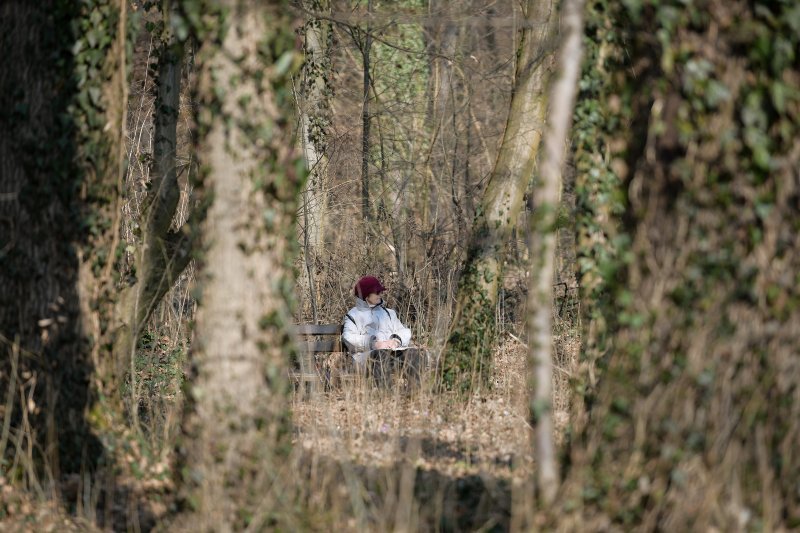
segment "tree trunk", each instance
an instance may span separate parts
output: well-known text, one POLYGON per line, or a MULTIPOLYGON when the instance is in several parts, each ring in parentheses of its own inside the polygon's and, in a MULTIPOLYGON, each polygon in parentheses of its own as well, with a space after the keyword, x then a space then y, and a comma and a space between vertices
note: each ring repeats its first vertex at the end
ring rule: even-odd
MULTIPOLYGON (((138 338, 153 311, 187 266, 191 258, 191 238, 188 224, 176 231, 171 229, 180 197, 176 168, 177 126, 180 104, 181 80, 181 68, 183 57, 183 43, 171 32, 165 37, 159 57, 157 88, 155 104, 153 146, 153 161, 150 171, 149 191, 144 208, 142 243, 136 254, 135 265, 137 283, 123 292, 118 304, 117 315, 120 321, 114 350, 117 360, 116 374, 122 379, 130 370, 138 338)), ((169 5, 164 5, 163 13, 165 24, 169 28, 169 5)))
POLYGON ((658 4, 639 14, 616 5, 610 12, 611 22, 623 32, 611 58, 611 89, 621 98, 603 101, 608 124, 616 124, 606 139, 623 180, 625 246, 607 284, 611 297, 602 309, 611 339, 585 430, 578 435, 571 450, 571 469, 564 500, 583 505, 556 518, 561 528, 648 530, 791 530, 800 526, 800 495, 798 491, 800 424, 799 307, 800 217, 797 170, 800 165, 800 109, 796 95, 787 99, 786 84, 797 86, 800 74, 796 9, 739 1, 691 7, 674 13, 658 4))
POLYGON ((227 32, 202 38, 199 97, 202 165, 208 170, 203 182, 211 203, 201 229, 205 246, 201 277, 202 297, 197 314, 196 339, 193 347, 190 401, 184 419, 185 440, 183 461, 189 475, 184 480, 196 513, 195 524, 213 530, 261 528, 283 496, 273 491, 284 489, 275 479, 287 474, 281 472, 289 446, 290 431, 288 413, 286 365, 292 351, 290 300, 294 284, 290 277, 295 216, 304 177, 294 173, 298 165, 289 124, 290 104, 285 98, 294 61, 292 21, 286 19, 281 2, 227 1, 217 4, 228 11, 227 32))
POLYGON ((460 278, 455 313, 442 361, 442 377, 445 387, 465 389, 474 387, 488 379, 491 365, 491 353, 495 339, 495 308, 502 283, 505 250, 523 203, 523 197, 531 181, 543 129, 547 104, 546 90, 553 64, 554 38, 557 32, 558 18, 554 3, 530 0, 526 5, 525 19, 527 23, 522 32, 514 89, 508 120, 497 160, 473 224, 465 265, 460 278))
MULTIPOLYGON (((427 149, 429 165, 435 167, 431 174, 441 178, 441 189, 450 191, 451 220, 458 231, 456 241, 460 247, 465 244, 468 222, 463 203, 468 190, 469 140, 469 122, 464 114, 464 109, 459 107, 459 80, 464 84, 460 88, 468 90, 469 81, 456 76, 457 72, 463 74, 464 69, 461 63, 464 56, 466 31, 462 22, 456 22, 455 14, 467 8, 465 4, 449 1, 431 1, 429 5, 429 12, 435 12, 435 17, 427 30, 431 53, 429 62, 431 73, 428 89, 428 114, 426 118, 431 131, 427 149), (464 138, 467 150, 459 150, 464 138)), ((463 96, 463 101, 468 102, 470 98, 463 96)), ((426 232, 431 230, 424 226, 426 232)))
MULTIPOLYGON (((311 247, 318 248, 323 244, 325 219, 327 204, 327 193, 325 188, 327 168, 327 137, 330 124, 330 105, 328 100, 331 90, 329 79, 332 74, 328 46, 330 35, 330 22, 319 19, 315 19, 306 23, 304 35, 304 51, 306 55, 302 71, 301 104, 300 112, 303 135, 304 154, 309 171, 309 182, 306 188, 306 208, 309 218, 309 225, 306 229, 311 247)), ((308 8, 311 12, 329 13, 330 9, 327 1, 309 2, 308 8)))
POLYGON ((535 432, 535 454, 537 466, 537 489, 542 504, 548 506, 552 504, 557 493, 559 480, 554 442, 552 387, 552 347, 553 339, 552 322, 553 288, 556 253, 556 226, 561 199, 562 179, 569 129, 572 119, 574 101, 581 65, 582 14, 583 0, 564 0, 562 6, 564 39, 559 56, 559 74, 551 90, 551 108, 548 119, 548 128, 538 182, 533 190, 533 211, 529 224, 529 231, 531 264, 528 299, 529 375, 528 380, 533 391, 529 411, 530 422, 535 432))
MULTIPOLYGON (((112 357, 107 348, 114 333, 108 328, 114 296, 112 271, 117 250, 123 151, 122 136, 126 94, 125 68, 126 2, 97 0, 75 6, 68 2, 5 2, 0 8, 0 33, 5 65, 0 74, 0 157, 0 342, 2 346, 0 389, 7 390, 14 353, 18 353, 17 383, 30 401, 10 404, 0 445, 0 456, 9 446, 29 446, 35 463, 27 473, 30 485, 38 485, 36 467, 41 467, 56 480, 63 473, 91 471, 102 450, 85 419, 94 395, 95 374, 106 375, 112 357), (26 432, 21 420, 27 416, 33 430, 26 432), (91 39, 83 30, 92 27, 91 39)), ((8 390, 10 399, 17 397, 17 391, 8 390)))
POLYGON ((371 211, 369 189, 369 162, 370 140, 370 115, 369 108, 371 81, 370 80, 370 52, 372 44, 371 28, 369 18, 372 13, 372 0, 367 0, 367 10, 368 20, 362 45, 363 85, 362 120, 362 172, 361 176, 362 216, 363 220, 367 223, 367 234, 370 218, 371 220, 371 211))
MULTIPOLYGON (((581 394, 592 395, 598 380, 596 363, 608 351, 607 338, 611 328, 603 311, 616 296, 610 289, 616 282, 617 272, 624 266, 620 258, 625 238, 621 234, 619 215, 623 210, 620 177, 611 167, 619 168, 622 158, 613 158, 608 144, 611 140, 610 131, 618 126, 614 123, 605 120, 601 105, 607 104, 609 98, 617 98, 609 70, 615 43, 615 33, 610 15, 590 2, 587 10, 586 25, 585 54, 580 93, 577 100, 572 140, 574 148, 575 180, 575 272, 580 293, 580 314, 582 326, 580 359, 578 367, 581 394)), ((587 421, 586 407, 582 401, 572 401, 570 418, 572 426, 579 433, 587 421)))
MULTIPOLYGON (((454 101, 453 95, 454 73, 453 64, 457 51, 457 46, 462 29, 463 28, 452 21, 452 2, 437 0, 430 2, 429 11, 437 11, 437 19, 429 30, 430 34, 431 50, 437 55, 432 55, 430 61, 431 77, 430 84, 430 117, 432 125, 440 133, 433 135, 443 134, 447 125, 445 121, 449 118, 448 105, 454 101)), ((456 132, 450 132, 452 136, 456 132)))
MULTIPOLYGON (((330 105, 328 100, 331 90, 329 79, 332 74, 331 70, 328 43, 331 34, 329 22, 321 19, 314 19, 306 22, 304 32, 304 46, 305 58, 301 76, 302 82, 300 94, 300 120, 305 160, 309 173, 309 179, 303 194, 304 242, 302 253, 306 273, 305 280, 308 284, 307 290, 310 299, 313 321, 317 321, 316 255, 324 243, 328 196, 327 185, 327 137, 330 124, 330 105)), ((306 9, 313 13, 329 13, 330 7, 327 1, 306 2, 306 9)))
MULTIPOLYGON (((407 248, 406 220, 407 216, 405 198, 406 189, 410 180, 404 179, 403 173, 396 170, 391 171, 389 157, 405 158, 409 161, 413 156, 414 142, 410 140, 406 143, 388 142, 383 127, 383 116, 382 112, 377 112, 375 118, 377 132, 380 167, 378 172, 381 187, 378 196, 379 205, 376 220, 379 224, 384 221, 389 225, 392 243, 390 247, 395 263, 397 284, 404 285, 408 261, 407 248), (407 145, 411 146, 410 150, 407 145)), ((373 84, 371 88, 375 102, 376 108, 380 109, 385 106, 379 97, 378 91, 373 84)))

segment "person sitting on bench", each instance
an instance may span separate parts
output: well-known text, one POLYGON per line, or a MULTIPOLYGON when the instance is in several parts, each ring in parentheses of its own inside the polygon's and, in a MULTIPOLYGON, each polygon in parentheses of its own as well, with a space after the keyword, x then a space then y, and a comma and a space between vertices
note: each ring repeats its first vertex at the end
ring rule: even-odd
POLYGON ((400 321, 395 310, 387 309, 381 296, 386 289, 376 277, 370 276, 364 276, 354 285, 355 306, 347 312, 344 318, 342 338, 358 368, 365 369, 373 351, 387 350, 392 351, 403 350, 410 346, 411 336, 411 330, 400 321))

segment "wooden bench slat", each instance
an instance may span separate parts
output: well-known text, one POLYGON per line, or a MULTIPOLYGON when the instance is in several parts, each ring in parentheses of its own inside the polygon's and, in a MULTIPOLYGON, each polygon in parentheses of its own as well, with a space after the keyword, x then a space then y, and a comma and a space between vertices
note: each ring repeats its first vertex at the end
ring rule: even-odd
MULTIPOLYGON (((289 370, 289 378, 297 385, 302 385, 302 394, 319 391, 328 386, 327 381, 330 370, 323 370, 323 360, 329 357, 333 357, 343 353, 343 344, 341 338, 343 328, 342 324, 295 324, 294 329, 301 352, 295 367, 289 370), (326 353, 330 355, 321 356, 314 354, 326 353)), ((337 374, 337 381, 350 381, 350 378, 337 374)))
POLYGON ((301 343, 300 347, 311 353, 328 352, 338 352, 342 351, 341 342, 338 338, 334 340, 325 340, 313 341, 305 343, 301 343))
POLYGON ((334 335, 342 333, 342 324, 300 324, 295 327, 296 333, 300 335, 334 335))
POLYGON ((293 378, 299 381, 311 381, 315 382, 321 379, 320 378, 319 374, 298 373, 292 375, 293 378))

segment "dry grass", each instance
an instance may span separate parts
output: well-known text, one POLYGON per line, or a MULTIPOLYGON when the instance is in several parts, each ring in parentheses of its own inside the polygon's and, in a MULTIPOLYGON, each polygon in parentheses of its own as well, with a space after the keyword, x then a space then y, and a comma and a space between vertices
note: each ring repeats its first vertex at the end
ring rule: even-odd
POLYGON ((408 441, 415 440, 421 443, 420 455, 414 459, 417 466, 453 476, 488 473, 494 476, 510 478, 512 461, 517 467, 517 473, 522 474, 530 467, 532 458, 529 445, 530 429, 527 420, 524 389, 524 371, 525 349, 517 342, 510 339, 497 350, 497 365, 492 390, 476 394, 464 402, 450 395, 433 393, 427 384, 420 390, 407 395, 398 388, 391 390, 379 389, 363 380, 344 384, 340 390, 304 398, 297 392, 293 398, 294 419, 297 430, 296 445, 306 450, 357 464, 377 466, 391 465, 406 453, 408 441))
MULTIPOLYGON (((528 423, 525 366, 528 348, 510 334, 495 351, 496 363, 492 389, 480 392, 465 400, 432 391, 429 384, 409 394, 397 387, 389 390, 378 388, 365 380, 347 383, 339 390, 308 396, 296 391, 292 404, 296 430, 294 445, 298 454, 335 464, 363 480, 355 489, 350 486, 342 498, 361 498, 371 526, 381 526, 379 521, 398 514, 397 502, 408 501, 412 515, 410 523, 423 530, 451 519, 468 529, 493 521, 504 529, 510 519, 512 488, 527 482, 533 472, 532 430, 528 423), (467 486, 456 495, 462 506, 472 500, 483 501, 489 496, 495 513, 479 506, 468 510, 451 501, 448 508, 446 493, 467 486), (404 476, 418 483, 433 483, 441 494, 431 500, 428 492, 412 483, 402 484, 404 476), (383 481, 382 489, 370 488, 367 472, 377 472, 383 481), (393 508, 386 510, 387 500, 395 503, 393 508)), ((565 379, 554 377, 557 430, 561 433, 566 426, 569 393, 565 379)), ((558 353, 570 357, 556 364, 572 364, 576 355, 577 342, 559 347, 558 353)), ((325 482, 312 480, 311 486, 324 486, 325 482)))
POLYGON ((77 518, 65 512, 55 499, 43 499, 37 498, 30 492, 8 483, 5 478, 0 477, 0 530, 12 532, 35 531, 45 533, 65 532, 63 533, 97 531, 96 527, 89 521, 82 518, 77 518))
MULTIPOLYGON (((361 465, 388 466, 404 454, 411 440, 420 442, 420 455, 414 459, 418 467, 437 471, 452 476, 483 474, 510 479, 514 476, 524 476, 530 473, 533 457, 530 443, 531 431, 527 414, 525 378, 525 359, 528 349, 510 336, 497 350, 493 389, 475 394, 464 402, 451 395, 432 392, 429 386, 408 395, 398 388, 391 390, 380 389, 362 380, 344 384, 340 390, 319 394, 306 398, 299 392, 294 393, 292 405, 297 432, 295 445, 305 450, 361 465)), ((569 396, 566 380, 555 375, 555 418, 560 432, 568 420, 569 396)), ((573 343, 568 349, 575 355, 577 346, 573 343)))
MULTIPOLYGON (((295 424, 293 467, 281 476, 288 490, 299 494, 299 505, 308 515, 306 523, 293 516, 289 522, 302 529, 319 530, 332 526, 349 531, 378 530, 482 529, 510 527, 512 488, 528 481, 534 469, 530 427, 527 421, 525 370, 527 347, 513 332, 513 324, 504 324, 495 356, 493 387, 464 400, 432 390, 430 382, 409 394, 398 388, 386 390, 363 381, 346 383, 341 389, 308 397, 295 392, 290 400, 295 424)), ((181 386, 188 342, 185 322, 192 314, 185 286, 175 288, 154 318, 137 353, 137 373, 126 394, 137 411, 128 415, 137 422, 127 429, 112 493, 103 495, 97 480, 65 479, 52 495, 3 486, 4 530, 27 530, 26 524, 38 530, 90 530, 97 527, 137 531, 157 527, 168 531, 175 495, 172 452, 178 432, 182 402, 181 386)), ((576 361, 578 346, 576 312, 564 313, 564 306, 554 305, 554 351, 558 370, 554 376, 554 405, 558 439, 567 422, 570 393, 567 375, 576 361)))

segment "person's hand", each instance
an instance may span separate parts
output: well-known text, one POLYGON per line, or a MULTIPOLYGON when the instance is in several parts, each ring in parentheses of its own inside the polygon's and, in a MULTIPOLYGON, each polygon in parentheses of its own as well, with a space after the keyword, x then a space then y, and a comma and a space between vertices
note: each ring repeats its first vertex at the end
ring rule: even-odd
POLYGON ((380 341, 376 341, 374 345, 374 349, 394 349, 400 347, 400 342, 396 339, 389 339, 391 340, 380 341))

